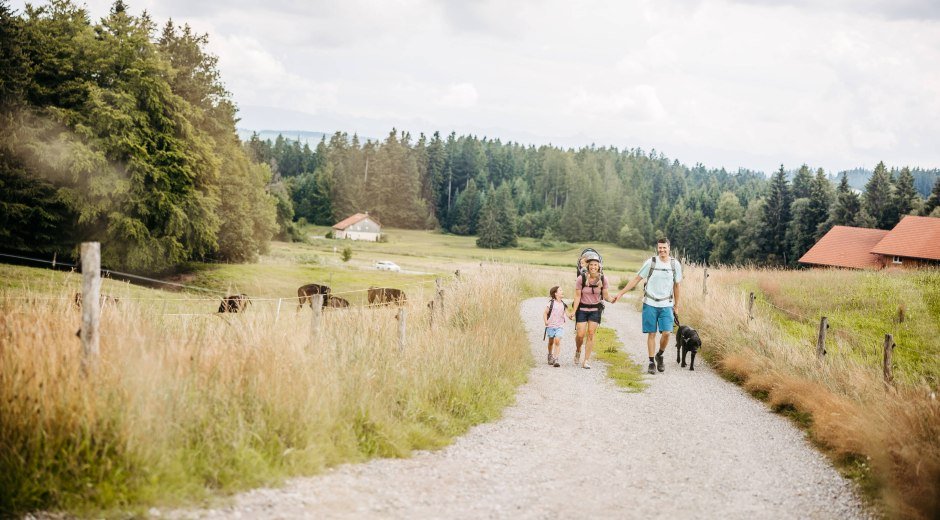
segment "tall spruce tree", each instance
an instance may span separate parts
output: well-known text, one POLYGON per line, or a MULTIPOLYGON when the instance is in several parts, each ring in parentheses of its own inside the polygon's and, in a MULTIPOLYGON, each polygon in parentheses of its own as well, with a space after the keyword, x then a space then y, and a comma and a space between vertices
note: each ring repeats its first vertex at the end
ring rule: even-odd
POLYGON ((491 188, 481 210, 479 220, 477 246, 485 248, 496 248, 511 247, 517 245, 515 225, 516 216, 510 188, 508 183, 503 183, 496 191, 491 188))
POLYGON ((758 197, 751 200, 746 208, 741 227, 741 231, 738 242, 738 246, 734 253, 734 261, 738 264, 760 264, 766 262, 766 257, 762 251, 761 242, 761 235, 763 231, 763 221, 765 210, 765 198, 758 197))
POLYGON ((795 265, 797 261, 815 242, 814 238, 817 226, 813 221, 810 215, 810 200, 807 196, 793 201, 790 209, 791 219, 787 232, 787 243, 789 250, 786 260, 788 265, 795 265))
POLYGON ((801 198, 809 198, 812 187, 814 177, 809 167, 805 164, 803 164, 794 176, 792 183, 792 199, 795 200, 801 198))
POLYGON ((894 210, 897 216, 897 221, 915 210, 919 210, 923 202, 915 188, 913 175, 908 167, 903 167, 899 173, 895 183, 894 200, 894 210))
POLYGON ((790 206, 792 202, 792 198, 783 164, 770 180, 768 194, 765 200, 763 215, 760 226, 759 241, 761 251, 766 257, 768 263, 775 264, 784 264, 788 259, 788 252, 786 237, 790 221, 790 206))
POLYGON ((471 178, 467 184, 466 189, 459 193, 456 198, 456 203, 453 210, 453 223, 451 227, 451 232, 460 235, 471 235, 476 234, 482 203, 480 191, 476 188, 476 182, 471 178))
POLYGON ((925 202, 922 212, 922 215, 927 216, 932 216, 934 211, 940 206, 940 178, 939 176, 935 182, 931 193, 925 202))
POLYGON ((896 222, 896 215, 892 190, 891 176, 883 162, 879 162, 866 185, 863 197, 863 207, 870 216, 874 219, 875 227, 881 229, 890 229, 896 222))
POLYGON ((819 168, 812 183, 806 217, 809 220, 807 228, 812 230, 812 239, 814 243, 820 239, 830 229, 826 225, 829 218, 829 213, 834 201, 834 192, 832 184, 822 168, 819 168))

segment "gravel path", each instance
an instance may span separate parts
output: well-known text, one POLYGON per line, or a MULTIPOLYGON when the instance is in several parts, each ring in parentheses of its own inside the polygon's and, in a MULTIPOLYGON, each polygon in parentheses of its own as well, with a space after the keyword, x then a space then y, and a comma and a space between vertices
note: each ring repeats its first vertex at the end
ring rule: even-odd
MULTIPOLYGON (((802 432, 733 385, 724 381, 699 359, 695 373, 678 369, 672 344, 667 353, 666 373, 649 376, 650 387, 640 394, 623 393, 606 378, 603 363, 595 362, 591 371, 573 366, 573 327, 569 324, 563 343, 562 367, 546 366, 540 316, 545 298, 525 300, 520 311, 527 326, 536 365, 501 420, 474 428, 447 448, 432 452, 418 452, 408 460, 386 459, 339 467, 318 476, 291 480, 283 488, 255 490, 236 496, 230 505, 219 509, 171 512, 172 517, 310 518, 568 518, 587 515, 623 518, 868 518, 851 487, 805 439, 802 432)), ((640 333, 640 315, 627 303, 606 311, 603 324, 614 328, 634 359, 646 361, 645 337, 640 333)))

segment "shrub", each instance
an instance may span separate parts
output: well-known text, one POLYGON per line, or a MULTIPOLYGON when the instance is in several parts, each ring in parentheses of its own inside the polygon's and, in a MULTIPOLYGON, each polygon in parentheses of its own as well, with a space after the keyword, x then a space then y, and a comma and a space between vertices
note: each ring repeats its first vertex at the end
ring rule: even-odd
POLYGON ((349 246, 345 246, 342 251, 341 256, 343 262, 347 262, 351 259, 353 255, 353 251, 351 247, 349 246))

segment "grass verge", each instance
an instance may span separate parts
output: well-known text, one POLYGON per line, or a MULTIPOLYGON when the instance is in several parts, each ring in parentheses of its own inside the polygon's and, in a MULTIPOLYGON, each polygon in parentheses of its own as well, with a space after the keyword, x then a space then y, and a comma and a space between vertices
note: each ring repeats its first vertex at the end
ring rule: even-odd
POLYGON ((643 379, 642 367, 633 361, 629 354, 620 349, 624 346, 618 339, 614 330, 607 327, 599 327, 596 331, 594 357, 607 364, 607 376, 613 380, 617 385, 624 388, 629 392, 634 393, 642 391, 648 386, 643 379))
MULTIPOLYGON (((703 341, 703 354, 721 373, 806 429, 809 438, 827 454, 844 474, 856 480, 878 510, 893 518, 931 519, 940 516, 940 402, 937 398, 935 357, 940 350, 933 332, 937 319, 933 304, 935 286, 918 291, 911 287, 926 280, 940 281, 940 272, 882 273, 882 280, 869 273, 838 271, 786 272, 770 270, 709 270, 709 296, 686 294, 683 300, 683 318, 696 326, 703 341), (876 355, 877 330, 892 327, 891 316, 897 312, 898 303, 892 298, 903 298, 908 310, 908 344, 918 351, 898 363, 896 384, 888 386, 883 383, 880 357, 876 355), (832 324, 825 360, 816 360, 814 322, 818 324, 819 312, 826 312, 832 324), (747 320, 747 292, 755 289, 768 301, 755 306, 755 320, 747 320), (874 287, 897 287, 897 293, 880 290, 872 293, 874 287)), ((685 274, 684 286, 697 287, 702 283, 702 269, 689 268, 685 274)))
POLYGON ((311 311, 279 313, 253 306, 244 314, 157 315, 139 300, 123 300, 102 310, 101 355, 97 370, 87 377, 80 374, 80 347, 74 333, 81 319, 66 289, 62 298, 0 299, 0 495, 0 517, 38 510, 60 510, 77 515, 136 514, 153 505, 174 505, 255 486, 275 484, 287 476, 312 474, 339 463, 378 457, 405 457, 411 450, 440 447, 475 424, 496 418, 512 399, 516 386, 524 380, 531 358, 517 306, 521 291, 517 271, 488 267, 449 283, 443 313, 432 318, 423 301, 408 304, 406 346, 400 350, 394 308, 326 310, 318 334, 311 335, 311 311))

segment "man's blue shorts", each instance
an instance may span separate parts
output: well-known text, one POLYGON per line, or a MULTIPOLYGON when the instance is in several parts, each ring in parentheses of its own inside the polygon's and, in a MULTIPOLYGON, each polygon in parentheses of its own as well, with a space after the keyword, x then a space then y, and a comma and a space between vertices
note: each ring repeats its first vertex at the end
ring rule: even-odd
POLYGON ((655 307, 647 304, 643 304, 642 311, 642 328, 644 333, 667 332, 671 333, 674 325, 673 307, 655 307))
POLYGON ((562 338, 564 331, 564 327, 547 327, 546 333, 548 338, 562 338))

